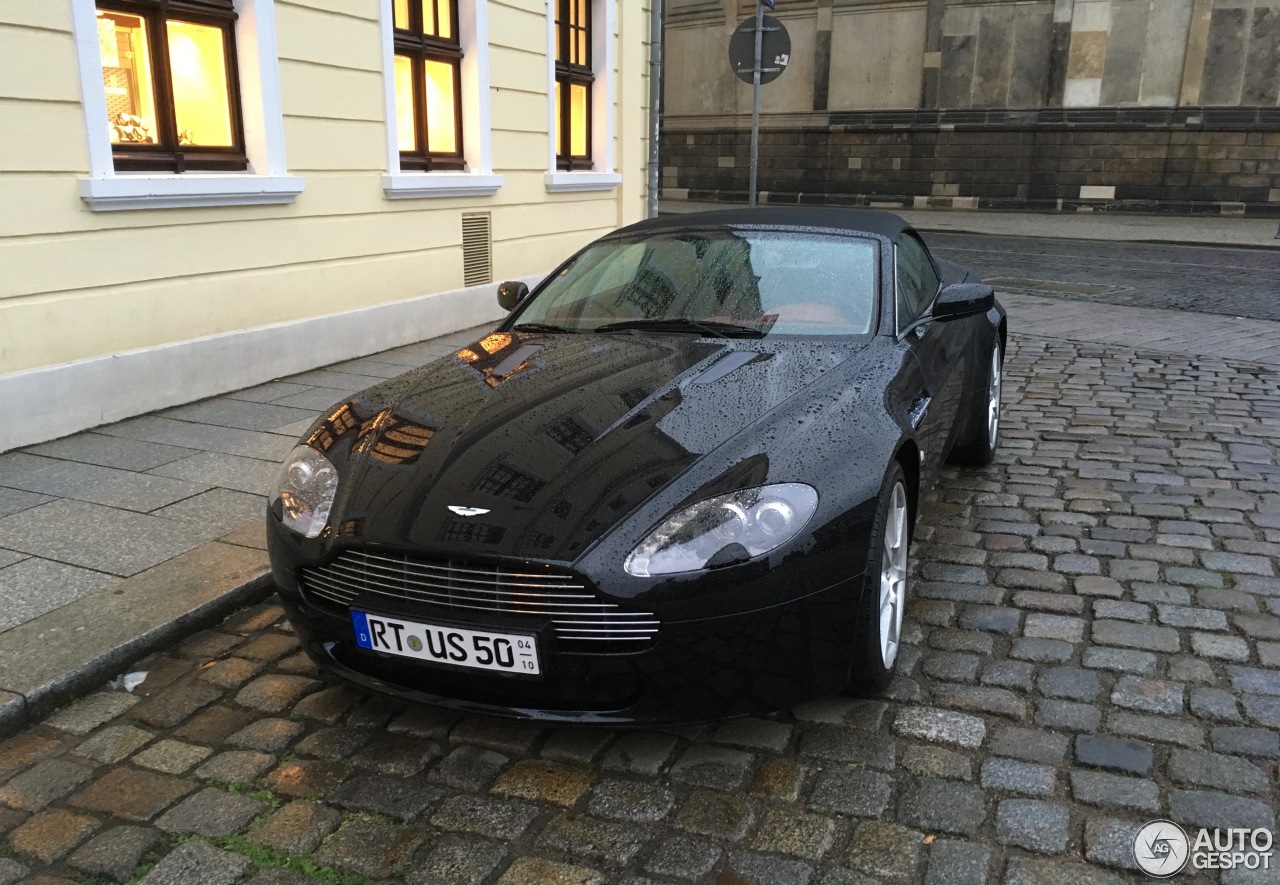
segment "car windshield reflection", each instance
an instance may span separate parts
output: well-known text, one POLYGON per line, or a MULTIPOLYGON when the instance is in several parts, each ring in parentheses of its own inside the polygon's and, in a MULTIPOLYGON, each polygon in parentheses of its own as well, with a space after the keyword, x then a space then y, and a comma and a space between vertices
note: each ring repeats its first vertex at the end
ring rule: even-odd
POLYGON ((511 328, 522 331, 691 333, 711 337, 763 337, 777 335, 836 336, 869 334, 875 317, 877 246, 869 239, 786 231, 741 232, 710 230, 607 240, 589 247, 555 277, 520 312, 511 328))

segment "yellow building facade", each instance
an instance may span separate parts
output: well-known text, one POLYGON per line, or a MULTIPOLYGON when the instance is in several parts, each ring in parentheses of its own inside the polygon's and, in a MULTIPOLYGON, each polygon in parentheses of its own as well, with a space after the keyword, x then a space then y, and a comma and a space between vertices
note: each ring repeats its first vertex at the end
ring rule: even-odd
POLYGON ((645 215, 648 118, 649 9, 639 0, 0 0, 0 401, 11 421, 0 427, 0 451, 500 318, 491 281, 538 278, 583 243, 645 215))

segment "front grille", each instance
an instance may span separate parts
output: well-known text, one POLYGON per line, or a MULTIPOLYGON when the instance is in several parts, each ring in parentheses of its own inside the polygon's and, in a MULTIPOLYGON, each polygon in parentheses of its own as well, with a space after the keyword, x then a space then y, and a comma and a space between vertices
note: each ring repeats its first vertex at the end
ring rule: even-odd
POLYGON ((552 570, 505 571, 499 567, 454 560, 425 560, 401 554, 349 550, 327 565, 302 570, 302 589, 316 601, 347 608, 361 593, 420 603, 465 613, 492 612, 550 620, 558 640, 573 643, 610 643, 636 650, 654 641, 660 624, 652 613, 627 611, 613 603, 603 601, 576 576, 552 570))

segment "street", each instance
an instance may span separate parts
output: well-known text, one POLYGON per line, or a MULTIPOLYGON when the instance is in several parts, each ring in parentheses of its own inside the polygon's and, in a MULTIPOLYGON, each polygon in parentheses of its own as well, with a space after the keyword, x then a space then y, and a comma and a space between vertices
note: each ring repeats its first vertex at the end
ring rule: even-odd
MULTIPOLYGON (((0 859, 0 882, 119 882, 284 885, 295 882, 542 883, 849 885, 886 881, 955 885, 1088 885, 1140 881, 1132 850, 1132 827, 1165 816, 1201 827, 1276 828, 1280 766, 1280 366, 1186 351, 1173 336, 1151 350, 1149 313, 1124 343, 1042 334, 1011 305, 1001 452, 992 468, 950 468, 925 501, 912 554, 913 586, 898 677, 883 700, 828 697, 770 717, 660 730, 577 729, 461 717, 392 702, 330 682, 300 653, 279 607, 268 599, 133 666, 147 677, 132 693, 107 685, 0 744, 0 825, 9 849, 0 859)), ((1003 281, 996 289, 1118 309, 1141 307, 1280 321, 1280 252, 931 234, 939 253, 1003 281)), ((1250 885, 1277 881, 1271 871, 1185 872, 1176 881, 1250 885)), ((1113 319, 1097 335, 1125 337, 1113 319)))
POLYGON ((1071 241, 1058 239, 943 233, 928 233, 925 240, 943 257, 975 269, 999 291, 1013 291, 1126 306, 1159 308, 1275 321, 1280 320, 1280 251, 1264 249, 1225 249, 1191 245, 1132 242, 1071 241))

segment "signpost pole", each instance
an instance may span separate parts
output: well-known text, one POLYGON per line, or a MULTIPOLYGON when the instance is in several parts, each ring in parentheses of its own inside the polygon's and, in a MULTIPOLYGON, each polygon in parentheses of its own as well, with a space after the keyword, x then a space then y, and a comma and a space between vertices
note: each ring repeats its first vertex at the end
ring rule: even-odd
POLYGON ((754 87, 753 102, 749 199, 749 206, 755 208, 757 203, 757 189, 759 158, 759 136, 761 105, 761 80, 764 10, 762 0, 757 0, 755 31, 753 87, 754 87))

